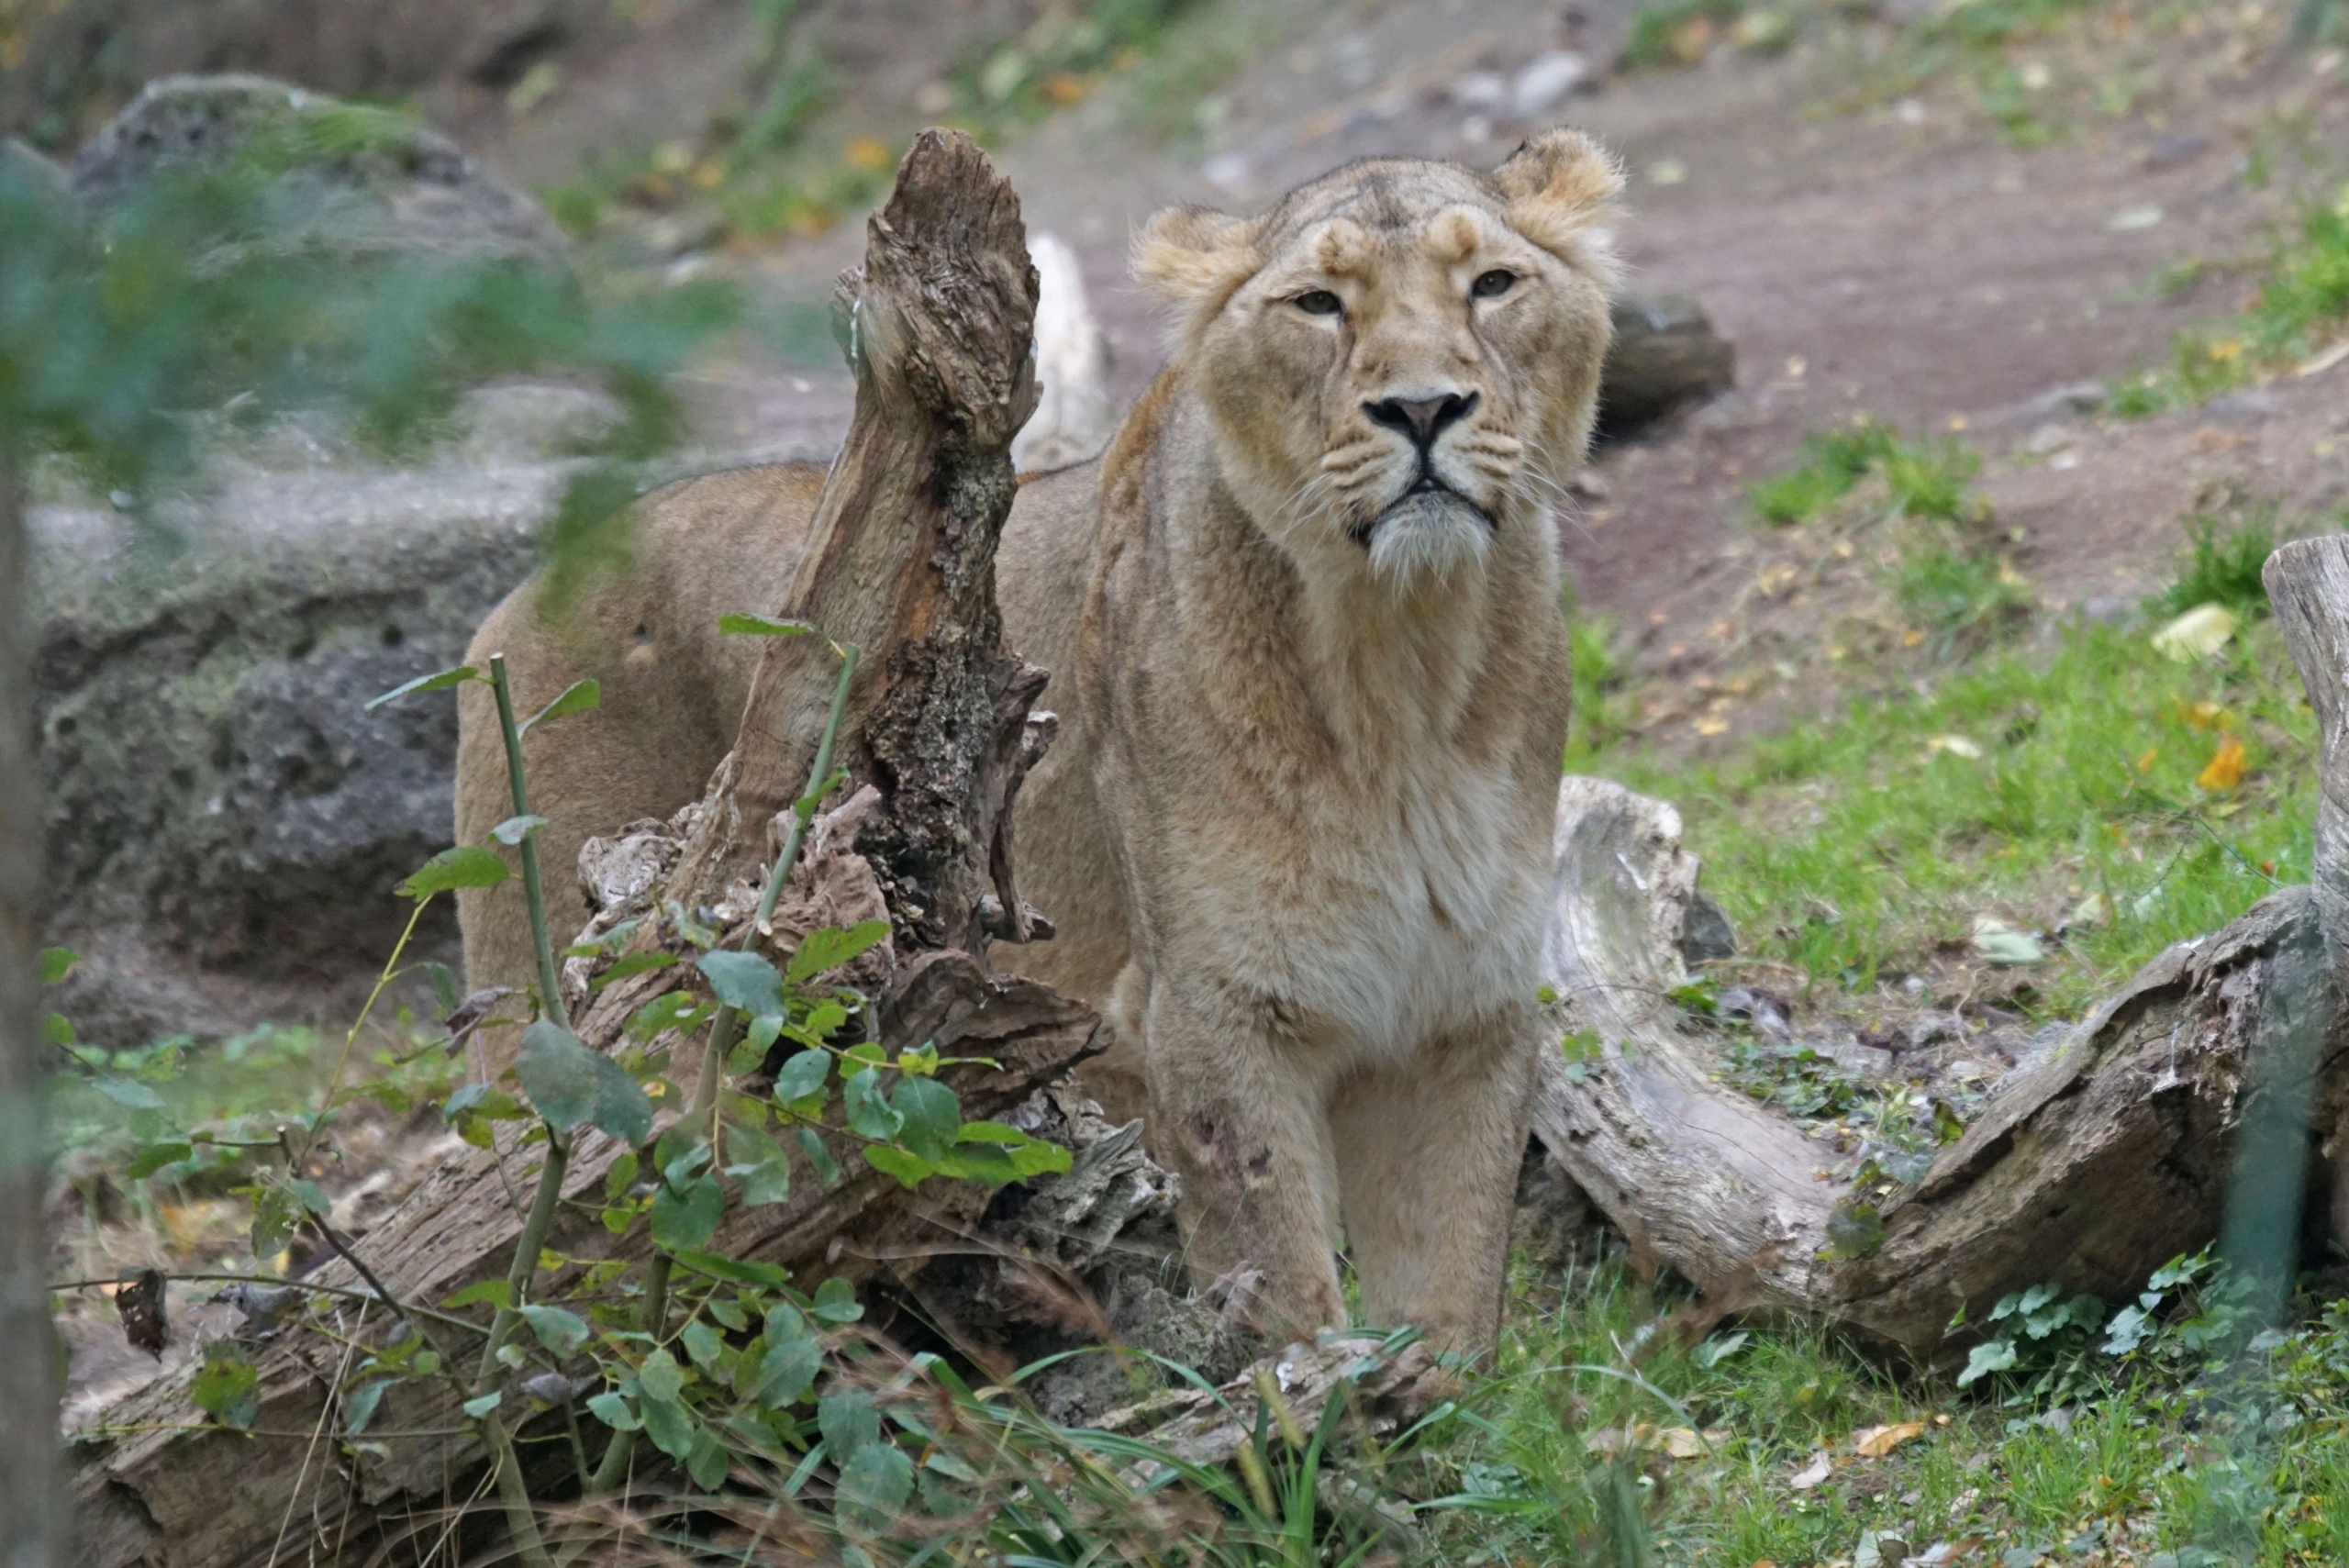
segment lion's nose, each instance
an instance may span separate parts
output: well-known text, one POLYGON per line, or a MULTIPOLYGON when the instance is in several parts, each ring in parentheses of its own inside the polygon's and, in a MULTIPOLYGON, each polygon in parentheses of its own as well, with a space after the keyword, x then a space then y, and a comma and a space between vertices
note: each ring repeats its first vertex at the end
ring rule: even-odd
POLYGON ((1431 446, 1444 429, 1467 416, 1477 405, 1479 395, 1474 392, 1464 395, 1450 392, 1434 398, 1392 397, 1364 403, 1364 412, 1373 422, 1404 434, 1422 450, 1431 446))

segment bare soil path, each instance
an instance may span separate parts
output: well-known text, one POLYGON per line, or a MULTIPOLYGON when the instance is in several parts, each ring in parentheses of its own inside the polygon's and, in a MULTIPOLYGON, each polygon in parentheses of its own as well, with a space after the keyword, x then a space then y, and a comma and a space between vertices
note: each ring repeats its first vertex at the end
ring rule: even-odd
MULTIPOLYGON (((2159 582, 2198 495, 2221 480, 2276 503, 2288 531, 2349 504, 2349 368, 2245 392, 2194 413, 2123 422, 2068 406, 2061 392, 2164 360, 2179 327, 2239 306, 2245 284, 2223 265, 2255 254, 2292 197, 2288 178, 2254 189, 2245 161, 2290 128, 2310 172, 2349 168, 2349 74, 2334 53, 2279 49, 2230 8, 2187 34, 2140 41, 2114 19, 2106 54, 2056 62, 2074 72, 2135 72, 2142 106, 2127 118, 2080 111, 2047 146, 2021 149, 1980 113, 1970 87, 1948 73, 1867 107, 1838 106, 1878 79, 1852 50, 1813 45, 1766 61, 1719 48, 1690 71, 1623 73, 1520 117, 1480 101, 1542 52, 1569 47, 1598 61, 1613 57, 1631 6, 1610 0, 1568 9, 1522 0, 1403 0, 1379 7, 1331 7, 1272 45, 1220 88, 1221 126, 1209 146, 1166 150, 1123 128, 1110 95, 1058 117, 1005 153, 1032 223, 1074 243, 1118 356, 1119 392, 1133 395, 1161 361, 1158 324, 1124 276, 1125 235, 1151 209, 1178 200, 1248 209, 1346 160, 1388 152, 1497 161, 1526 126, 1562 118, 1585 125, 1620 150, 1632 174, 1621 247, 1636 287, 1693 295, 1739 348, 1735 391, 1599 459, 1606 495, 1568 525, 1563 544, 1583 604, 1627 628, 1642 668, 1697 679, 1716 664, 1706 635, 1751 597, 1760 542, 1746 517, 1744 486, 1792 462, 1804 431, 1869 411, 1913 435, 1960 432, 1989 459, 1980 485, 2020 539, 2014 558, 2047 606, 2106 613, 2159 582), (2201 263, 2199 280, 2165 291, 2156 281, 2201 263)), ((721 398, 740 437, 817 439, 846 419, 838 382, 812 375, 739 384, 721 398)), ((769 276, 811 289, 853 250, 857 225, 762 260, 769 276)))

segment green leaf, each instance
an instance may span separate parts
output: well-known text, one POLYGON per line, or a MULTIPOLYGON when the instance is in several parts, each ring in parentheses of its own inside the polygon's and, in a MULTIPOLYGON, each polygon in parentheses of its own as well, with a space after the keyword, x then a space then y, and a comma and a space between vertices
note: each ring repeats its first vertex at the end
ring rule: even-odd
POLYGON ((396 887, 401 895, 417 900, 453 889, 495 886, 511 875, 505 861, 494 851, 478 845, 457 846, 438 853, 396 887))
POLYGON ((453 972, 448 964, 436 961, 428 961, 423 967, 433 988, 440 1016, 445 1018, 455 1012, 462 1004, 462 996, 458 988, 453 972))
POLYGON ((777 1073, 773 1094, 776 1103, 791 1106, 819 1094, 827 1083, 833 1061, 830 1052, 818 1048, 798 1052, 785 1061, 777 1073))
POLYGON ((362 1434, 374 1417, 385 1391, 391 1385, 391 1379, 381 1379, 364 1384, 346 1395, 343 1401, 345 1422, 343 1429, 345 1438, 355 1438, 362 1434))
POLYGON ((666 1349, 658 1349, 650 1353, 637 1370, 637 1380, 644 1393, 652 1397, 674 1402, 681 1396, 684 1385, 684 1373, 666 1349))
POLYGON ((876 1169, 897 1179, 905 1189, 911 1190, 923 1179, 937 1173, 939 1166, 908 1151, 888 1145, 874 1144, 865 1146, 862 1151, 865 1160, 876 1169))
POLYGON ((874 1441, 863 1447, 841 1469, 836 1493, 843 1519, 853 1530, 876 1535, 888 1528, 905 1507, 914 1483, 914 1466, 907 1454, 894 1444, 874 1441))
POLYGON ((512 1290, 509 1282, 502 1277, 485 1278, 460 1290, 444 1299, 441 1304, 443 1308, 451 1310, 478 1303, 487 1303, 499 1310, 506 1310, 512 1306, 512 1290))
POLYGON ((47 985, 61 983, 78 960, 78 954, 72 950, 63 947, 52 947, 40 950, 38 962, 39 984, 47 985))
POLYGON ((260 1258, 273 1257, 284 1249, 299 1217, 290 1195, 282 1187, 266 1186, 254 1201, 250 1229, 254 1255, 260 1258))
POLYGON ((678 955, 658 951, 646 951, 622 957, 591 981, 590 991, 597 991, 619 980, 668 966, 678 961, 678 955))
POLYGON ((596 1106, 596 1080, 592 1063, 596 1054, 562 1026, 542 1018, 527 1029, 516 1064, 517 1078, 537 1113, 560 1133, 570 1130, 587 1119, 596 1106))
POLYGON ((962 1122, 960 1103, 952 1089, 933 1077, 902 1078, 889 1098, 902 1124, 898 1138, 903 1146, 927 1162, 935 1163, 959 1138, 962 1122))
POLYGON ((849 1127, 862 1137, 885 1142, 894 1141, 903 1127, 902 1116, 888 1101, 882 1087, 880 1070, 868 1066, 852 1074, 844 1084, 843 1104, 849 1127))
POLYGON ((743 1204, 753 1207, 784 1202, 789 1194, 789 1167, 787 1156, 764 1131, 736 1125, 730 1126, 727 1143, 736 1161, 725 1173, 740 1184, 743 1204))
POLYGON ((815 1169, 820 1184, 828 1188, 838 1182, 841 1173, 841 1169, 823 1140, 813 1127, 803 1126, 796 1129, 797 1141, 815 1169))
POLYGON ((640 1168, 638 1156, 632 1149, 618 1156, 607 1171, 605 1185, 606 1202, 618 1202, 636 1182, 640 1168))
POLYGON ((693 1362, 707 1373, 716 1367, 724 1349, 724 1340, 711 1324, 696 1319, 687 1325, 681 1334, 680 1339, 693 1362))
POLYGON ((295 1178, 287 1183, 289 1191, 298 1206, 310 1215, 324 1218, 330 1213, 331 1204, 324 1191, 316 1184, 306 1179, 295 1178))
POLYGON ((846 1387, 827 1394, 818 1400, 818 1423, 828 1454, 836 1463, 845 1467, 867 1445, 878 1440, 881 1431, 881 1416, 869 1393, 860 1387, 846 1387))
POLYGON ((475 669, 467 665, 461 665, 411 680, 366 702, 362 710, 371 712, 402 697, 415 694, 449 688, 467 682, 485 679, 475 669))
POLYGON ((781 978, 772 964, 757 954, 719 950, 702 953, 696 962, 719 1001, 752 1017, 784 1012, 781 978))
POLYGON ((796 1404, 806 1396, 823 1363, 823 1343, 810 1335, 778 1342, 769 1340, 744 1396, 754 1402, 781 1407, 796 1404))
POLYGON ((1072 1158, 1068 1149, 1043 1140, 1033 1140, 1009 1152, 1015 1169, 1020 1177, 1064 1173, 1071 1169, 1072 1158))
POLYGON ((685 1461, 688 1474, 696 1486, 706 1492, 714 1492, 724 1483, 732 1466, 729 1451, 714 1434, 704 1429, 698 1435, 693 1450, 685 1461))
POLYGON ((768 1310, 763 1323, 763 1337, 770 1346, 815 1339, 816 1330, 797 1307, 787 1301, 776 1304, 768 1310))
POLYGON ((61 1013, 50 1012, 44 1018, 42 1027, 43 1037, 50 1044, 62 1048, 71 1048, 76 1042, 76 1032, 70 1019, 61 1013))
POLYGON ((787 979, 796 986, 828 970, 854 959, 890 935, 890 921, 877 918, 862 922, 849 929, 827 928, 809 932, 801 941, 787 962, 787 979))
POLYGON ((682 1406, 670 1399, 659 1397, 647 1389, 639 1401, 643 1429, 657 1448, 671 1457, 682 1461, 692 1452, 699 1433, 698 1424, 682 1406))
POLYGON ((863 1308, 856 1300, 853 1287, 846 1278, 835 1276, 823 1282, 811 1299, 809 1312, 821 1322, 844 1323, 857 1320, 863 1316, 863 1308))
POLYGON ((653 1118, 651 1106, 641 1086, 614 1060, 588 1048, 566 1029, 544 1018, 527 1029, 516 1064, 517 1077, 539 1114, 560 1133, 586 1121, 624 1143, 636 1144, 650 1135, 653 1118))
POLYGON ((638 1009, 628 1025, 629 1035, 640 1041, 649 1042, 665 1029, 689 1030, 710 1016, 710 1009, 703 1005, 689 992, 671 991, 652 998, 638 1009))
POLYGON ((490 836, 501 843, 510 846, 518 846, 548 823, 546 817, 534 814, 511 817, 492 828, 490 836))
POLYGON ((150 1175, 161 1168, 190 1157, 193 1148, 186 1142, 169 1141, 149 1144, 139 1149, 126 1170, 127 1178, 136 1180, 150 1175))
POLYGON ((718 630, 727 635, 776 636, 811 635, 815 628, 807 623, 792 620, 773 618, 753 614, 738 612, 722 615, 718 621, 718 630))
POLYGON ((463 1402, 461 1407, 467 1417, 477 1419, 495 1410, 502 1401, 502 1393, 495 1391, 463 1402))
POLYGON ((540 710, 518 727, 518 734, 526 734, 538 725, 579 712, 597 708, 600 704, 600 685, 595 679, 585 679, 573 684, 540 710))
POLYGON ((589 1398, 586 1402, 588 1410, 607 1427, 616 1431, 634 1431, 641 1429, 642 1422, 618 1391, 608 1389, 589 1398))
POLYGON ((775 1264, 729 1258, 723 1255, 690 1250, 677 1250, 672 1253, 676 1262, 687 1268, 712 1277, 778 1290, 787 1285, 791 1277, 789 1271, 775 1264))
POLYGON ((1959 1387, 1966 1386, 1993 1372, 2010 1370, 2019 1363, 2016 1350, 2012 1340, 2001 1339, 1985 1341, 1974 1347, 1966 1365, 1956 1380, 1959 1387))
POLYGON ((228 1340, 216 1340, 206 1343, 205 1363, 190 1385, 189 1396, 197 1407, 225 1426, 238 1429, 249 1429, 258 1414, 257 1387, 259 1372, 228 1340))
POLYGON ((1825 1228, 1829 1250, 1839 1259, 1854 1259, 1873 1251, 1884 1240, 1885 1227, 1878 1210, 1871 1204, 1846 1200, 1831 1211, 1825 1228))
POLYGON ((519 1308, 520 1314, 543 1346, 559 1358, 573 1355, 587 1342, 591 1332, 588 1324, 577 1315, 560 1307, 529 1304, 519 1308))
POLYGON ((763 1063, 767 1053, 780 1036, 785 1020, 781 1015, 769 1014, 752 1018, 747 1025, 742 1038, 729 1055, 729 1069, 739 1075, 753 1072, 763 1063))
POLYGON ((701 1249, 714 1233, 724 1209, 724 1192, 716 1181, 705 1175, 692 1183, 682 1195, 664 1182, 653 1198, 651 1218, 651 1234, 655 1244, 669 1251, 701 1249))
POLYGON ((161 1110, 165 1103, 155 1090, 146 1084, 131 1079, 108 1076, 95 1079, 95 1085, 101 1093, 117 1103, 132 1109, 161 1110))

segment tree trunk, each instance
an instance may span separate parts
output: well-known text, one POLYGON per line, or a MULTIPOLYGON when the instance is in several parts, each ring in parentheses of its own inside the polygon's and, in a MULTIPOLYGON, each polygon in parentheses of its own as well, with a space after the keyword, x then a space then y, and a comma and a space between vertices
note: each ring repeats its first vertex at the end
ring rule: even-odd
MULTIPOLYGON (((1033 982, 991 977, 979 958, 982 890, 1008 884, 1007 805, 1026 761, 1028 705, 1045 677, 1003 650, 993 585, 993 551, 1015 488, 1006 449, 1034 400, 1026 361, 1036 286, 1011 190, 965 136, 924 132, 907 157, 889 205, 871 221, 866 265, 841 284, 858 401, 849 441, 828 482, 791 613, 864 651, 838 755, 880 798, 852 800, 834 819, 858 818, 897 926, 880 994, 881 1039, 998 1062, 946 1069, 967 1118, 997 1118, 1098 1046, 1091 1010, 1033 982)), ((83 1431, 77 1482, 95 1562, 219 1566, 261 1561, 314 1540, 359 1541, 415 1511, 437 1509, 480 1473, 484 1448, 463 1427, 458 1388, 429 1378, 392 1388, 360 1449, 335 1440, 344 1349, 303 1323, 258 1347, 258 1437, 195 1427, 186 1373, 164 1377, 117 1404, 83 1431)), ((736 749, 718 771, 654 897, 722 908, 766 845, 769 822, 801 789, 829 708, 836 667, 819 637, 773 639, 753 687, 736 749)), ((710 1250, 792 1266, 807 1287, 828 1273, 860 1277, 883 1259, 976 1218, 985 1191, 934 1178, 909 1195, 840 1137, 833 1147, 846 1175, 826 1188, 801 1166, 785 1203, 729 1209, 710 1250)), ((484 1152, 445 1163, 358 1247, 363 1261, 400 1302, 430 1307, 462 1287, 506 1273, 538 1158, 484 1152)), ((606 1173, 623 1148, 582 1128, 548 1248, 571 1259, 537 1288, 549 1298, 597 1260, 645 1256, 642 1228, 612 1238, 595 1219, 606 1173)), ((839 842, 802 862, 785 900, 822 909, 843 874, 878 896, 863 863, 839 842)), ((645 975, 577 998, 576 1030, 597 1050, 617 1042, 645 975)), ((385 1308, 346 1299, 340 1331, 373 1340, 391 1324, 385 1308)), ((348 1290, 364 1283, 339 1261, 311 1277, 348 1290)))
POLYGON ((2316 1082, 2334 1107, 2349 1085, 2349 1053, 2331 1025, 2339 1010, 2314 904, 2305 888, 2274 894, 2224 930, 2166 951, 2052 1048, 2011 1074, 1919 1184, 1873 1199, 1825 1176, 1839 1156, 1776 1113, 1717 1080, 1716 1041, 1664 993, 1687 979, 1678 948, 1698 880, 1674 809, 1601 781, 1568 778, 1561 791, 1555 926, 1544 963, 1562 1030, 1593 1030, 1598 1050, 1544 1054, 1535 1124, 1540 1140, 1651 1265, 1668 1266, 1709 1291, 1722 1309, 1779 1309, 1829 1317, 1878 1343, 1939 1355, 1950 1317, 1962 1305, 1976 1318, 2002 1295, 2046 1281, 2120 1300, 2165 1259, 2210 1241, 2225 1211, 2238 1129, 2316 1082), (2265 1070, 2280 1041, 2318 1041, 2298 1074, 2265 1070))
POLYGON ((33 752, 31 656, 23 497, 5 446, 0 446, 0 1343, 10 1348, 0 1358, 0 1557, 13 1568, 42 1568, 65 1562, 65 1511, 56 1482, 61 1360, 50 1321, 41 1221, 49 1139, 39 1106, 40 1062, 36 964, 39 794, 33 752))

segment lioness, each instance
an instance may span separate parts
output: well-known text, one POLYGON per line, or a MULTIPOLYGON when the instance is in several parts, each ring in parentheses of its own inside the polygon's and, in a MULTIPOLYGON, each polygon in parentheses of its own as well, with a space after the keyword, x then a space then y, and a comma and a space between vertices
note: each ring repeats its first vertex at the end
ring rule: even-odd
MULTIPOLYGON (((1536 982, 1570 674, 1551 499, 1586 449, 1609 331, 1606 210, 1621 182, 1609 158, 1576 131, 1534 138, 1488 175, 1437 161, 1365 161, 1306 185, 1252 220, 1190 207, 1162 212, 1136 238, 1134 272, 1178 313, 1174 358, 1099 460, 1023 485, 998 552, 1000 604, 1013 646, 1055 673, 1045 698, 1063 727, 1019 800, 1024 884, 1061 932, 1017 965, 1101 1004, 1120 1042, 1096 1084, 1145 1089, 1154 1146, 1180 1173, 1194 1275, 1252 1281, 1258 1324, 1283 1336, 1344 1320, 1336 1254, 1341 1224, 1370 1320, 1421 1324, 1439 1343, 1482 1351, 1497 1335, 1510 1207, 1536 1058, 1536 982)), ((603 706, 527 742, 549 864, 567 870, 583 838, 696 799, 731 740, 758 647, 716 632, 721 612, 775 608, 822 474, 792 466, 716 474, 666 489, 643 506, 639 573, 590 607, 613 656, 582 669, 517 591, 483 627, 473 658, 503 649, 526 710, 584 673, 603 680, 603 706)), ((525 984, 533 972, 520 896, 511 884, 461 903, 471 983, 525 984)), ((474 843, 510 811, 486 694, 465 688, 456 830, 474 843)), ((558 928, 584 917, 578 893, 554 877, 558 928)))

